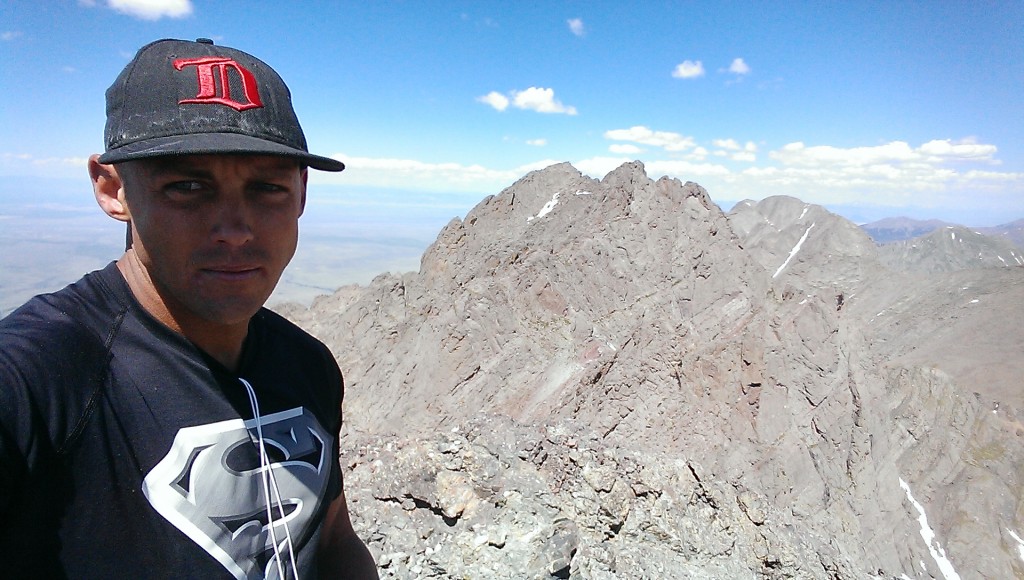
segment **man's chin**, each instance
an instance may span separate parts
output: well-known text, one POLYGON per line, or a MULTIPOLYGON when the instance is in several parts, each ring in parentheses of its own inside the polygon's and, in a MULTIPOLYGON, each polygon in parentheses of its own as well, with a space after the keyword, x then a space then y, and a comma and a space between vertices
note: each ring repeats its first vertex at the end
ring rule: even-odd
POLYGON ((210 324, 228 326, 246 324, 260 309, 269 297, 269 293, 265 294, 223 297, 210 297, 205 300, 198 296, 190 309, 194 315, 210 324))

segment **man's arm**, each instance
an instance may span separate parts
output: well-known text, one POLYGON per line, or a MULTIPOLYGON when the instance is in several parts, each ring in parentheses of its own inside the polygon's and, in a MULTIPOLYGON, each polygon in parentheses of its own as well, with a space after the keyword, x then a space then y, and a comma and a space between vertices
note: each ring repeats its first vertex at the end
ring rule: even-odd
POLYGON ((351 523, 343 487, 341 492, 329 506, 323 524, 318 550, 318 569, 321 580, 336 579, 378 580, 378 575, 376 565, 368 549, 355 533, 351 523))

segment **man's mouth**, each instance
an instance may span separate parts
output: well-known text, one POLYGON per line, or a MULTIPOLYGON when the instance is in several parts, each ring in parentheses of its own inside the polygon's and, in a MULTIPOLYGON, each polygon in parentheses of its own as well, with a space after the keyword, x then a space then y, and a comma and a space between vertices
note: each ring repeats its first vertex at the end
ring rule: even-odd
POLYGON ((213 266, 201 269, 202 272, 210 276, 227 281, 239 281, 249 279, 258 275, 261 269, 259 266, 249 265, 227 265, 223 266, 213 266))

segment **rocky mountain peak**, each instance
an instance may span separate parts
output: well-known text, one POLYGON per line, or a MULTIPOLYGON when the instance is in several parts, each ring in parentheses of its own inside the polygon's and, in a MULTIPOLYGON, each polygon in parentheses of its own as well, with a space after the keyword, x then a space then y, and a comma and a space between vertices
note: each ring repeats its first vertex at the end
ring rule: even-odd
POLYGON ((799 280, 813 288, 849 293, 854 292, 878 270, 877 254, 874 243, 866 233, 847 220, 817 205, 809 204, 793 197, 780 195, 768 197, 759 202, 738 203, 729 214, 729 220, 745 247, 775 278, 799 280))
MULTIPOLYGON (((727 216, 697 184, 648 177, 640 162, 633 161, 594 181, 565 163, 531 173, 448 224, 424 255, 419 272, 381 275, 365 288, 350 287, 291 316, 330 345, 346 375, 346 487, 356 525, 390 575, 499 578, 735 577, 890 578, 955 568, 967 576, 1007 577, 1024 572, 1024 560, 1014 558, 1006 530, 1024 531, 1020 513, 1024 428, 1006 400, 998 405, 941 368, 896 362, 889 355, 913 316, 915 279, 881 266, 875 245, 861 229, 819 207, 781 196, 738 206, 727 216), (880 326, 870 315, 888 307, 900 311, 896 326, 880 326)), ((1001 283, 982 304, 1012 304, 1024 285, 1001 283)))

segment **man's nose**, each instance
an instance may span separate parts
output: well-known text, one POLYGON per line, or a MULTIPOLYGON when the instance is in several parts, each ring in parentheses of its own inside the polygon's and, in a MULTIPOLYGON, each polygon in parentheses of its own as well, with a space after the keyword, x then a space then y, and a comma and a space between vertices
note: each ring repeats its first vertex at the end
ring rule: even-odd
POLYGON ((217 210, 217 218, 214 224, 213 233, 215 241, 232 245, 243 245, 253 239, 252 221, 253 213, 245 201, 224 201, 217 210))

